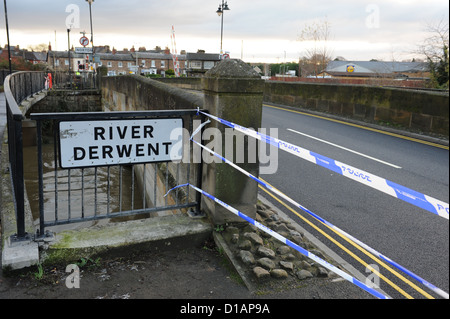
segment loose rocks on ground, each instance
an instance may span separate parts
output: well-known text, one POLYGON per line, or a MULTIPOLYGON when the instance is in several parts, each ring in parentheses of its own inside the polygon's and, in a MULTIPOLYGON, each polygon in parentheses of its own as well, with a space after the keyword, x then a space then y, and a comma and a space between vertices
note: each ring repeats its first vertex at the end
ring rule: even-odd
MULTIPOLYGON (((246 273, 252 282, 257 286, 260 291, 268 291, 269 289, 292 288, 296 288, 302 286, 309 278, 327 278, 334 275, 333 273, 301 254, 297 251, 259 229, 253 225, 244 223, 226 225, 222 234, 222 236, 235 256, 241 267, 246 273)), ((289 222, 281 218, 267 206, 260 203, 258 206, 256 220, 269 228, 302 247, 310 251, 314 251, 315 255, 325 259, 324 254, 308 241, 305 236, 296 230, 289 222)))

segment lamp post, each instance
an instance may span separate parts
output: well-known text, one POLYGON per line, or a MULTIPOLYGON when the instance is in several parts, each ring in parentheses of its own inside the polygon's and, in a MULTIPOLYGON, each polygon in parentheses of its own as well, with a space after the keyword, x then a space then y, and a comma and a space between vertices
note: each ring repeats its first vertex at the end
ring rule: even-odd
POLYGON ((92 14, 92 2, 93 4, 94 0, 87 0, 85 1, 89 3, 90 19, 91 35, 91 39, 90 39, 92 47, 92 62, 94 62, 94 45, 93 36, 94 38, 93 31, 92 14))
MULTIPOLYGON (((95 68, 95 64, 94 60, 95 50, 93 38, 94 38, 93 32, 92 13, 92 2, 93 4, 94 0, 87 0, 85 1, 89 3, 90 20, 91 34, 92 56, 92 64, 94 75, 96 71, 95 68)), ((95 89, 96 84, 94 79, 93 83, 95 89)))
POLYGON ((71 70, 71 59, 70 48, 71 50, 70 45, 70 33, 71 29, 69 28, 67 29, 68 39, 68 52, 69 68, 69 76, 70 78, 71 70))
POLYGON ((222 55, 223 51, 223 29, 224 15, 224 11, 230 10, 228 6, 227 1, 223 0, 222 1, 222 2, 219 6, 218 10, 216 12, 221 18, 221 39, 220 52, 222 55))
POLYGON ((9 31, 8 17, 7 10, 7 5, 6 0, 4 0, 5 20, 6 22, 7 40, 8 46, 8 52, 9 70, 9 74, 12 74, 12 69, 11 52, 10 48, 9 31))

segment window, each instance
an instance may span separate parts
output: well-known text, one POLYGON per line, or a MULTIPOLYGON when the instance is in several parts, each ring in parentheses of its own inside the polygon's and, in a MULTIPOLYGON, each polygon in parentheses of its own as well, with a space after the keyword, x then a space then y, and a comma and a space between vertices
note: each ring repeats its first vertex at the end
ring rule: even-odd
POLYGON ((128 68, 132 67, 132 62, 128 62, 128 68))
POLYGON ((144 68, 146 64, 146 61, 144 60, 142 60, 141 64, 144 68))
POLYGON ((213 68, 214 66, 214 62, 212 61, 205 61, 204 64, 204 68, 208 70, 213 68))
POLYGON ((202 67, 202 62, 200 61, 190 61, 190 68, 195 69, 201 69, 202 67))
POLYGON ((121 68, 123 67, 123 63, 122 62, 118 62, 118 67, 121 68))
POLYGON ((60 65, 60 61, 58 60, 55 61, 55 66, 59 66, 60 65))
POLYGON ((107 63, 107 67, 112 67, 112 62, 110 61, 108 62, 107 63))
POLYGON ((152 68, 156 67, 156 62, 157 61, 153 60, 151 62, 151 67, 154 67, 152 68))
POLYGON ((165 61, 161 61, 161 68, 165 68, 165 61))
POLYGON ((69 60, 67 59, 65 59, 65 65, 68 66, 69 64, 69 60))

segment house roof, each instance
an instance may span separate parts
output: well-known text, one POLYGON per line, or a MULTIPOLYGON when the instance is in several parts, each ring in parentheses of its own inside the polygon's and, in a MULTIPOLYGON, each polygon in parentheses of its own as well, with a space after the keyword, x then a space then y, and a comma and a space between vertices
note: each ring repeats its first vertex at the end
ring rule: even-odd
POLYGON ((405 73, 427 72, 427 64, 423 62, 395 62, 373 61, 331 61, 327 66, 325 72, 330 74, 337 73, 345 73, 348 75, 352 74, 356 75, 367 74, 382 74, 405 73))
POLYGON ((208 53, 187 53, 186 55, 186 59, 188 60, 192 60, 211 61, 220 61, 220 54, 208 53))
MULTIPOLYGON (((68 52, 66 51, 51 51, 47 54, 51 57, 62 58, 68 58, 68 52)), ((77 58, 81 59, 85 57, 85 54, 81 54, 71 51, 70 55, 72 59, 73 58, 77 58)))
POLYGON ((135 61, 135 59, 131 53, 126 54, 118 53, 114 54, 108 53, 98 53, 100 54, 95 53, 100 57, 101 60, 121 61, 135 61))
MULTIPOLYGON (((170 54, 166 54, 162 51, 157 53, 153 52, 136 52, 132 53, 133 58, 136 59, 136 55, 141 59, 161 60, 172 60, 174 55, 170 54)), ((186 59, 186 55, 178 54, 177 56, 179 61, 180 60, 184 60, 186 59)))

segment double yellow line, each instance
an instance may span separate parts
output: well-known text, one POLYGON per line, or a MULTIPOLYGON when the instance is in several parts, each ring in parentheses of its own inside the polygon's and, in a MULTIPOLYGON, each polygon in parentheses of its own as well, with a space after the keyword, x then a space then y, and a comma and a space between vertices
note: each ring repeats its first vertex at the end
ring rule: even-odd
POLYGON ((299 114, 312 117, 321 119, 354 127, 387 135, 402 139, 427 145, 447 150, 449 150, 449 146, 447 146, 427 141, 403 135, 377 129, 356 124, 340 120, 330 118, 322 116, 294 110, 284 108, 270 105, 266 104, 263 104, 264 106, 285 111, 299 114))
MULTIPOLYGON (((340 248, 371 271, 408 299, 415 299, 403 290, 364 261, 325 232, 303 216, 293 209, 283 201, 271 193, 261 186, 258 187, 297 216, 340 248)), ((337 231, 316 218, 317 222, 318 221, 357 249, 385 268, 401 280, 409 285, 428 299, 435 299, 435 298, 390 267, 378 258, 337 231)), ((261 180, 269 185, 271 185, 262 179, 261 180)), ((277 190, 279 192, 283 194, 281 191, 277 190)))
MULTIPOLYGON (((305 222, 356 260, 382 279, 405 297, 409 299, 413 299, 413 297, 377 271, 359 257, 333 238, 296 211, 283 201, 264 188, 259 186, 262 190, 305 222)), ((308 116, 354 127, 403 139, 443 149, 449 150, 448 146, 426 141, 419 139, 398 134, 377 129, 360 125, 326 117, 270 105, 264 104, 264 106, 289 112, 308 116)), ((372 254, 336 230, 317 219, 316 220, 320 223, 327 228, 346 241, 351 245, 376 262, 404 282, 413 288, 428 299, 436 299, 429 294, 372 254)), ((264 179, 263 181, 268 184, 264 179)))

